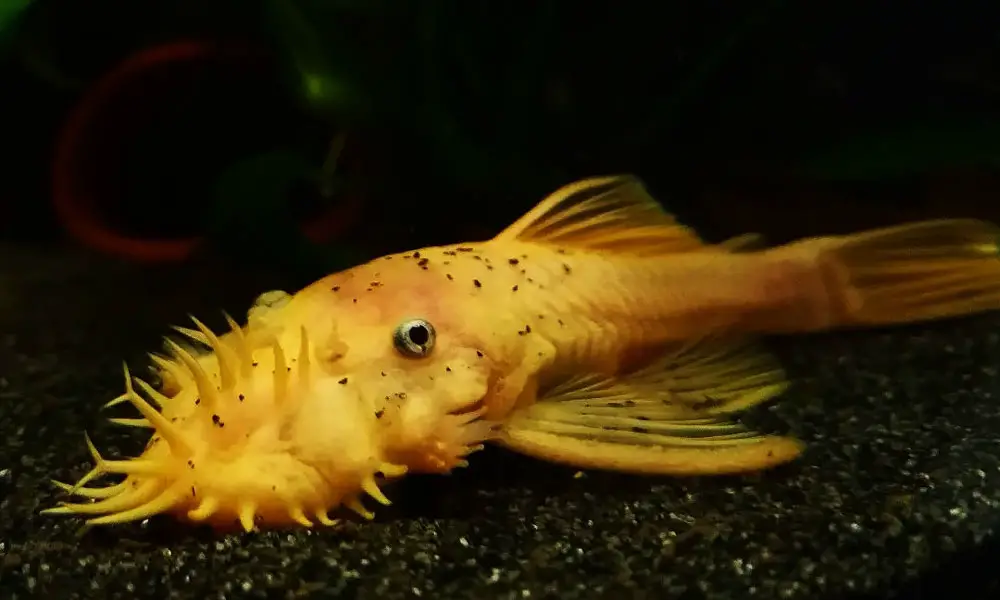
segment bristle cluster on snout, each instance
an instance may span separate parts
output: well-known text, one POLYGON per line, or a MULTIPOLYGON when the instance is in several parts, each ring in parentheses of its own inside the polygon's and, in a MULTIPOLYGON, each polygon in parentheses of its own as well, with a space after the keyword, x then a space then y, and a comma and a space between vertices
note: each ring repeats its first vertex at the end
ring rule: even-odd
POLYGON ((360 503, 360 494, 366 493, 384 505, 390 502, 378 487, 375 476, 397 477, 405 473, 407 467, 376 461, 354 481, 329 482, 314 468, 298 459, 291 450, 295 441, 284 438, 283 420, 295 411, 294 402, 310 387, 313 377, 308 332, 302 327, 297 356, 289 363, 277 336, 260 347, 272 356, 257 356, 239 324, 226 314, 232 333, 223 341, 193 316, 197 330, 178 328, 181 332, 211 348, 215 361, 195 356, 173 341, 166 340, 173 358, 154 357, 154 363, 174 380, 179 391, 168 397, 124 368, 125 392, 104 406, 130 402, 143 418, 110 420, 124 426, 152 428, 155 432, 141 457, 112 461, 103 457, 88 436, 84 436, 95 466, 74 485, 54 482, 67 493, 92 500, 85 503, 66 503, 42 512, 49 514, 92 515, 87 524, 113 524, 144 519, 160 513, 171 513, 187 519, 221 525, 238 521, 248 532, 261 522, 273 525, 334 525, 327 513, 340 504, 370 519, 373 515, 360 503), (125 475, 124 481, 105 487, 85 487, 94 480, 109 473, 125 475), (257 367, 266 365, 270 385, 262 386, 257 367))

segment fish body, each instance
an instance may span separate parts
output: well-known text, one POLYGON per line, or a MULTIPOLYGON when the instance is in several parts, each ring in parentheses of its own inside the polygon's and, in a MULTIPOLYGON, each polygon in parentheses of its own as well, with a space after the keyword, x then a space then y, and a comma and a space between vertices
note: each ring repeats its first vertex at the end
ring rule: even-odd
POLYGON ((171 357, 155 357, 165 383, 160 391, 126 373, 126 394, 111 403, 128 401, 139 409, 144 419, 118 422, 156 429, 143 456, 126 461, 106 461, 87 440, 98 466, 68 490, 100 501, 55 508, 55 513, 92 515, 92 523, 119 523, 163 512, 219 526, 236 521, 244 526, 329 523, 328 511, 342 504, 369 518, 361 494, 389 503, 377 483, 413 472, 444 473, 467 464, 467 457, 489 441, 547 460, 580 467, 662 475, 738 473, 768 468, 796 458, 804 448, 798 440, 746 430, 731 415, 779 395, 789 386, 781 366, 753 341, 758 334, 819 331, 836 327, 882 325, 958 316, 1000 307, 1000 262, 995 225, 973 220, 930 221, 852 235, 809 239, 765 249, 753 235, 710 245, 660 207, 633 177, 602 177, 575 182, 555 192, 492 240, 432 247, 386 256, 319 280, 294 294, 273 293, 260 297, 242 327, 230 319, 230 332, 220 337, 196 320, 197 330, 181 330, 206 348, 198 354, 170 341, 171 357), (125 482, 105 488, 82 487, 107 472, 125 474, 125 482))

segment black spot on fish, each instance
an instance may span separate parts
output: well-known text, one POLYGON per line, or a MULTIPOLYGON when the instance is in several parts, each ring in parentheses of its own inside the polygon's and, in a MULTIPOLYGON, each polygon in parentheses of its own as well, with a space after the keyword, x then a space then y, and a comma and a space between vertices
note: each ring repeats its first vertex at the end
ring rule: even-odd
POLYGON ((444 251, 443 254, 447 256, 456 256, 457 254, 457 252, 453 251, 444 251))
POLYGON ((201 402, 200 398, 196 398, 194 403, 197 407, 198 404, 199 406, 201 402))
POLYGON ((565 255, 567 250, 559 248, 561 249, 557 249, 556 252, 559 254, 565 255))
POLYGON ((475 260, 479 260, 482 261, 483 260, 481 256, 477 255, 473 255, 473 257, 471 257, 475 260))
POLYGON ((381 419, 384 414, 384 409, 380 410, 379 410, 374 413, 376 419, 381 419))
POLYGON ((358 300, 357 298, 353 298, 352 302, 357 304, 358 300))
POLYGON ((649 421, 650 419, 649 417, 643 416, 637 416, 636 419, 642 421, 649 421))
POLYGON ((508 262, 511 265, 516 265, 520 263, 519 259, 515 258, 510 258, 509 257, 508 262))
POLYGON ((514 285, 513 287, 512 285, 511 291, 515 292, 518 291, 519 287, 518 285, 514 285))
POLYGON ((449 260, 444 260, 443 263, 443 265, 447 266, 451 264, 451 261, 449 260))
POLYGON ((429 263, 429 259, 427 258, 421 258, 417 263, 417 265, 421 267, 425 267, 429 263))
POLYGON ((337 286, 334 286, 330 289, 334 292, 338 292, 340 290, 340 286, 338 284, 337 286))
POLYGON ((494 270, 494 267, 492 265, 488 264, 487 263, 486 267, 488 271, 490 271, 494 270))
POLYGON ((242 402, 245 400, 245 395, 241 393, 238 395, 238 399, 241 403, 242 402))
POLYGON ((187 464, 191 470, 195 468, 195 463, 193 462, 194 461, 189 459, 187 462, 187 464))
POLYGON ((458 247, 455 249, 459 252, 472 252, 474 249, 472 247, 468 247, 462 246, 464 247, 458 247))
POLYGON ((704 400, 693 403, 690 405, 693 409, 698 410, 702 410, 716 408, 723 405, 724 401, 720 399, 710 397, 706 397, 704 400))
POLYGON ((447 275, 446 273, 446 277, 448 280, 452 280, 454 279, 452 275, 449 272, 447 275))
POLYGON ((193 485, 190 489, 191 489, 191 493, 192 497, 196 497, 196 489, 193 485))
POLYGON ((388 376, 387 375, 385 371, 381 371, 380 373, 382 377, 388 376))
POLYGON ((649 430, 645 428, 639 427, 631 427, 631 431, 636 433, 643 434, 648 434, 649 430))
POLYGON ((445 372, 451 372, 452 370, 450 366, 446 366, 445 370, 447 371, 445 372))
POLYGON ((344 385, 348 383, 348 379, 349 378, 345 377, 337 381, 339 384, 344 385))
POLYGON ((567 264, 563 263, 562 266, 563 269, 565 274, 570 274, 571 272, 571 267, 567 264))
POLYGON ((376 288, 381 286, 382 285, 381 282, 377 281, 373 281, 369 284, 371 288, 376 288))
POLYGON ((217 426, 222 427, 222 422, 220 416, 217 414, 213 414, 211 417, 213 423, 217 426))
POLYGON ((564 326, 564 323, 562 319, 557 319, 557 322, 561 327, 564 326))
POLYGON ((474 279, 473 281, 473 285, 477 288, 481 288, 482 286, 481 282, 477 279, 474 279))
POLYGON ((420 259, 421 257, 421 253, 418 251, 412 253, 413 258, 420 259))
POLYGON ((252 364, 252 367, 257 367, 259 363, 256 361, 254 361, 250 364, 252 364))
POLYGON ((482 358, 484 356, 482 352, 482 351, 477 350, 476 353, 478 357, 482 358))

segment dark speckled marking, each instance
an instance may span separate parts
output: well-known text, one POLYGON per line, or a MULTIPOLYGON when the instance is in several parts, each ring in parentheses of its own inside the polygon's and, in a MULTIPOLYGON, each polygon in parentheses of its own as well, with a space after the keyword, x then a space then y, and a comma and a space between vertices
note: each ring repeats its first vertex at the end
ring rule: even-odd
MULTIPOLYGON (((79 539, 80 519, 39 516, 37 511, 67 498, 44 483, 51 477, 72 480, 89 469, 81 432, 104 399, 124 347, 140 352, 179 308, 204 315, 250 296, 263 286, 226 272, 227 286, 217 286, 220 270, 195 261, 157 273, 172 292, 165 296, 161 286, 134 286, 145 269, 66 254, 54 262, 15 248, 5 253, 0 269, 17 310, 0 311, 0 364, 5 365, 0 414, 0 439, 11 460, 0 468, 0 537, 4 542, 4 597, 86 597, 82 590, 105 590, 105 597, 149 600, 174 596, 240 600, 308 594, 324 597, 481 599, 557 597, 568 600, 615 597, 822 600, 850 597, 995 597, 996 544, 991 540, 1000 522, 1000 365, 1000 314, 920 326, 775 339, 772 343, 796 384, 780 402, 740 418, 767 431, 791 430, 809 443, 803 460, 753 477, 651 478, 588 471, 574 479, 575 471, 494 448, 470 456, 471 466, 450 482, 407 480, 417 494, 397 494, 393 507, 378 508, 376 524, 347 519, 336 532, 273 531, 217 537, 163 516, 141 523, 93 529, 79 539)), ((93 440, 112 457, 133 455, 142 441, 104 429, 93 440)), ((195 474, 208 466, 191 461, 195 474)))

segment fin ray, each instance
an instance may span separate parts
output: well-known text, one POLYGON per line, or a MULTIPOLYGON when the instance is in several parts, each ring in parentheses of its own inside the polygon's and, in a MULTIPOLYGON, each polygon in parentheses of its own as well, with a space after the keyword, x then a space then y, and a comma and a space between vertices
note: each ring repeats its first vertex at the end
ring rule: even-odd
POLYGON ((649 195, 642 183, 634 176, 620 175, 584 179, 564 186, 550 195, 493 239, 500 241, 519 240, 644 256, 653 256, 711 248, 691 229, 681 224, 649 195))
POLYGON ((646 367, 621 376, 585 375, 572 378, 542 393, 537 402, 514 413, 505 424, 498 442, 511 449, 555 462, 574 465, 581 468, 611 469, 633 473, 682 475, 737 473, 767 468, 796 458, 803 448, 795 439, 757 433, 726 417, 783 393, 789 382, 776 360, 756 345, 743 340, 719 340, 707 338, 670 350, 646 367))

